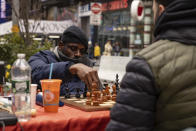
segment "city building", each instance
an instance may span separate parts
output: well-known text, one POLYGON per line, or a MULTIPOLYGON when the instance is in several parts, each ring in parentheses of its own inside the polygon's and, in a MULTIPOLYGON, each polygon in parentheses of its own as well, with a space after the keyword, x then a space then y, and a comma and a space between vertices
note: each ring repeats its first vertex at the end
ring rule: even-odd
MULTIPOLYGON (((6 21, 1 22, 0 27, 0 36, 1 36, 12 33, 13 32, 19 32, 22 34, 27 35, 24 33, 27 33, 27 27, 30 37, 31 37, 35 40, 40 41, 42 44, 46 40, 52 41, 55 45, 57 44, 60 37, 63 31, 68 27, 72 25, 76 25, 77 24, 74 19, 74 16, 72 20, 72 16, 71 12, 68 16, 62 15, 66 12, 67 15, 67 12, 63 9, 65 8, 59 8, 60 13, 57 15, 53 15, 57 17, 54 18, 52 14, 56 13, 50 9, 55 7, 48 6, 43 2, 39 0, 13 0, 15 1, 9 0, 1 0, 1 4, 2 6, 2 2, 6 7, 9 5, 11 11, 10 12, 12 13, 6 12, 2 12, 1 10, 1 13, 10 14, 9 17, 7 17, 6 21)), ((4 9, 5 10, 8 8, 4 9)))
POLYGON ((90 18, 92 13, 91 8, 92 2, 79 5, 79 14, 81 25, 84 31, 85 30, 93 44, 94 45, 96 41, 100 44, 102 53, 104 51, 104 47, 105 43, 109 40, 114 44, 116 41, 120 42, 122 50, 121 56, 122 55, 129 55, 129 53, 130 49, 131 49, 136 52, 145 47, 149 45, 152 41, 152 30, 153 26, 152 19, 152 1, 145 0, 143 1, 144 5, 144 16, 143 20, 139 21, 136 21, 132 19, 131 14, 131 5, 133 1, 134 0, 112 0, 107 2, 99 1, 100 2, 102 6, 101 20, 101 24, 97 25, 92 25, 90 21, 90 18))
MULTIPOLYGON (((29 0, 30 8, 29 14, 30 24, 30 31, 33 35, 35 33, 37 38, 33 38, 39 40, 48 39, 53 41, 56 45, 63 30, 69 26, 73 24, 80 26, 88 36, 89 40, 94 46, 97 41, 101 48, 101 52, 103 52, 105 43, 109 40, 113 43, 117 41, 119 42, 122 49, 121 55, 127 56, 130 54, 130 50, 136 52, 143 48, 147 46, 151 43, 153 38, 152 35, 153 26, 152 19, 152 0, 143 0, 144 6, 144 18, 140 21, 136 21, 132 18, 131 13, 131 5, 134 0, 65 0, 29 0), (101 5, 101 14, 97 17, 93 17, 93 12, 100 10, 98 7, 92 8, 92 3, 97 3, 101 5), (35 22, 38 26, 37 31, 33 30, 35 22), (92 19, 96 18, 98 23, 92 23, 92 19)), ((13 23, 8 23, 6 24, 12 27, 15 19, 12 19, 13 23)), ((0 24, 1 27, 5 27, 5 25, 0 24)), ((15 2, 18 1, 20 2, 22 0, 14 0, 15 2)), ((5 32, 10 32, 12 31, 9 27, 9 31, 5 32)), ((4 30, 0 35, 4 32, 4 30)), ((22 6, 21 4, 18 5, 22 6)))

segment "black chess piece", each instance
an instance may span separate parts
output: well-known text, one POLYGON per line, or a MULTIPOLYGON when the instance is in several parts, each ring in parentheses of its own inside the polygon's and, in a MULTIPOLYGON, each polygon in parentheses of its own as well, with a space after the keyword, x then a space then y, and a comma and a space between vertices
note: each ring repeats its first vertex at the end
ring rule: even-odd
POLYGON ((75 96, 76 98, 80 98, 80 88, 76 88, 76 92, 75 96))
POLYGON ((69 88, 66 88, 65 91, 65 98, 70 98, 70 95, 69 88))
POLYGON ((85 86, 83 94, 83 97, 86 98, 87 97, 86 93, 87 95, 87 89, 88 91, 86 84, 85 86))
POLYGON ((105 79, 103 85, 104 85, 103 89, 107 89, 105 87, 109 86, 108 85, 107 81, 105 79))
POLYGON ((117 73, 116 75, 115 83, 116 87, 116 93, 120 92, 119 91, 119 78, 117 77, 119 77, 117 73))

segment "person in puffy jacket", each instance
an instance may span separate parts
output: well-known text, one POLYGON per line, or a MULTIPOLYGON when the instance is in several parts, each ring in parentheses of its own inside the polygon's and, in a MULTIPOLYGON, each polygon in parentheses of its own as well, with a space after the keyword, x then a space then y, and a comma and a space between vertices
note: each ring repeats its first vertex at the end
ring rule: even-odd
POLYGON ((71 95, 75 93, 79 90, 76 88, 80 88, 80 93, 84 93, 85 83, 88 88, 92 83, 93 82, 98 82, 99 80, 97 73, 97 71, 92 68, 91 69, 92 63, 87 57, 88 42, 87 38, 85 34, 79 27, 75 26, 71 26, 65 30, 58 45, 58 46, 55 47, 54 51, 45 50, 37 53, 30 57, 29 61, 28 61, 32 69, 32 83, 34 83, 38 84, 40 89, 41 89, 40 84, 40 80, 49 78, 50 70, 50 68, 53 62, 52 77, 54 79, 61 79, 62 81, 60 92, 60 95, 65 95, 65 91, 68 89, 71 95))
POLYGON ((154 34, 155 42, 151 45, 137 53, 131 61, 126 65, 126 73, 123 78, 120 85, 121 89, 117 96, 116 104, 114 106, 111 110, 111 119, 105 131, 180 131, 189 127, 196 127, 196 58, 196 0, 153 0, 153 6, 155 26, 154 34))

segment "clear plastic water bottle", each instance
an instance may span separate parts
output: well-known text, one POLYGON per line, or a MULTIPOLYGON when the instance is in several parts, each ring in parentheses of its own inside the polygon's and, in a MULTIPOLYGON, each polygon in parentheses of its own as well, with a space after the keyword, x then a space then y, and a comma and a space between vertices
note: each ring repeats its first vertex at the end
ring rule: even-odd
POLYGON ((31 107, 30 106, 30 96, 29 89, 31 82, 31 68, 27 61, 25 59, 25 54, 17 54, 17 59, 12 66, 11 70, 12 88, 13 93, 12 102, 12 109, 15 114, 17 117, 19 121, 28 121, 30 118, 31 107))

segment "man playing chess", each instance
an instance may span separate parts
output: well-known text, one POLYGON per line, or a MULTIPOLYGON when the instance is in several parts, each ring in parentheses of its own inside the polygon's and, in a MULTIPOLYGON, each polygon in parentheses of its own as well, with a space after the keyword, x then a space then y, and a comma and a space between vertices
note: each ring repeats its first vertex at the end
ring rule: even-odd
POLYGON ((40 80, 49 78, 51 63, 53 63, 52 76, 53 79, 61 79, 62 81, 60 92, 60 95, 65 95, 65 91, 68 89, 71 94, 77 93, 76 92, 76 88, 80 88, 80 93, 84 92, 85 84, 86 84, 88 88, 90 84, 91 85, 93 81, 98 83, 99 79, 97 73, 97 71, 92 68, 91 69, 92 63, 86 56, 87 54, 88 45, 88 41, 86 36, 83 31, 79 28, 75 26, 71 26, 65 30, 58 45, 58 46, 55 47, 54 51, 44 50, 46 51, 41 51, 30 57, 29 62, 30 65, 32 69, 32 83, 34 83, 38 84, 40 89, 41 89, 40 82, 40 80))

